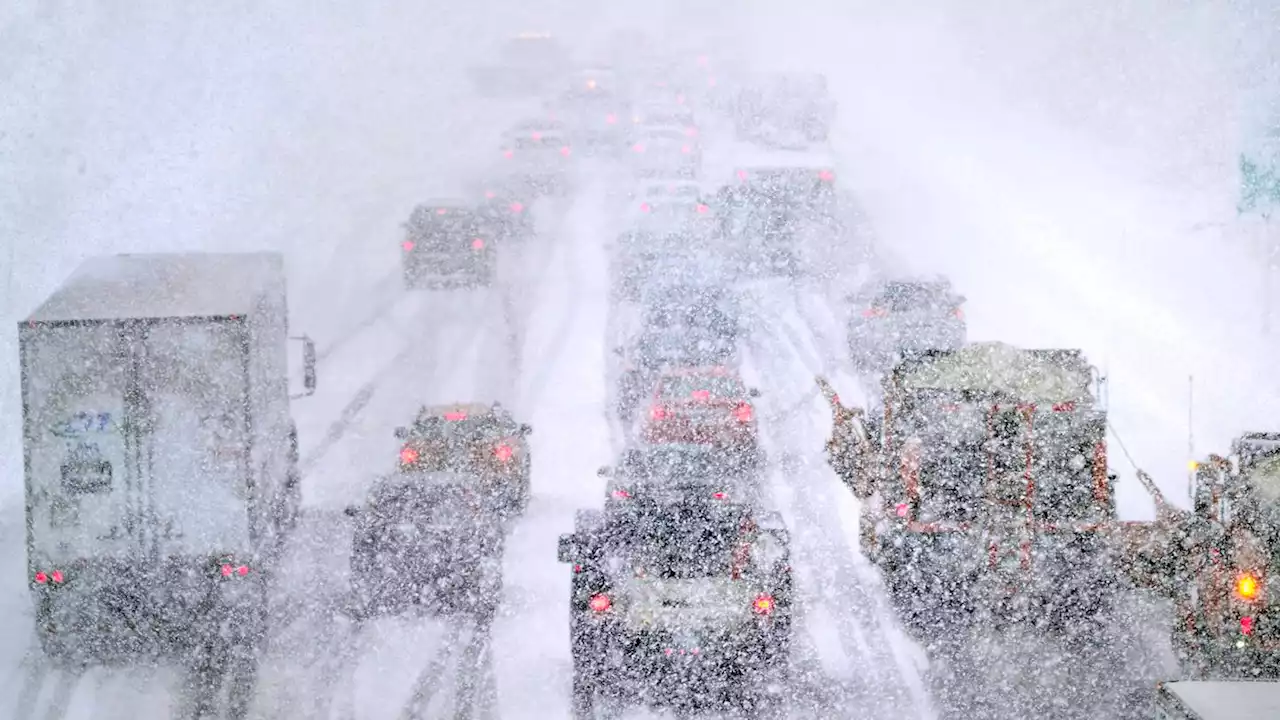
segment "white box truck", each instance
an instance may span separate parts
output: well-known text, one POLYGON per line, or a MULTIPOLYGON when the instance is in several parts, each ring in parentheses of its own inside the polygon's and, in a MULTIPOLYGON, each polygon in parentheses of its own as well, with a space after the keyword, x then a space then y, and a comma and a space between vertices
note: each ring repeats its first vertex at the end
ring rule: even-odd
MULTIPOLYGON (((300 505, 296 431, 290 412, 286 293, 283 257, 276 253, 190 254, 109 255, 89 259, 19 326, 29 584, 36 610, 38 635, 47 656, 91 665, 106 657, 162 656, 189 648, 217 618, 235 618, 245 640, 259 640, 265 616, 267 578, 300 505)), ((303 336, 306 395, 315 388, 314 345, 303 336)))
POLYGON ((1160 683, 1157 688, 1155 720, 1268 720, 1280 717, 1280 681, 1246 681, 1172 681, 1160 683))

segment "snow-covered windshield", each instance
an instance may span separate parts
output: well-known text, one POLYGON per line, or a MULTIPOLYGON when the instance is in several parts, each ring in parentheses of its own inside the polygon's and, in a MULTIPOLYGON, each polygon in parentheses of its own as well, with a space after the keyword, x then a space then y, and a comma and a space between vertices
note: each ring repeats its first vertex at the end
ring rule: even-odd
POLYGON ((741 549, 743 517, 741 513, 725 511, 719 507, 691 504, 664 507, 661 512, 631 517, 612 547, 615 553, 626 561, 633 571, 665 579, 694 579, 712 577, 727 577, 732 575, 735 564, 745 565, 741 549))

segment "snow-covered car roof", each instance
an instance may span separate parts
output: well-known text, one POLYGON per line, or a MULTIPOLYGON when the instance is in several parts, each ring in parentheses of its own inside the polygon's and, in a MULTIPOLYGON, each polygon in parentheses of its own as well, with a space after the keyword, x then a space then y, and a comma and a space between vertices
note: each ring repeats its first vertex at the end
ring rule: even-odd
POLYGON ((1061 358, 996 342, 972 343, 961 349, 908 369, 900 375, 901 386, 907 390, 965 390, 1011 396, 1021 401, 1043 404, 1054 404, 1093 400, 1090 393, 1093 378, 1089 366, 1082 360, 1076 367, 1064 366, 1061 358))
POLYGON ((680 198, 697 199, 702 197, 704 193, 702 188, 696 181, 678 180, 655 181, 651 180, 638 184, 636 194, 641 197, 650 198, 680 198))

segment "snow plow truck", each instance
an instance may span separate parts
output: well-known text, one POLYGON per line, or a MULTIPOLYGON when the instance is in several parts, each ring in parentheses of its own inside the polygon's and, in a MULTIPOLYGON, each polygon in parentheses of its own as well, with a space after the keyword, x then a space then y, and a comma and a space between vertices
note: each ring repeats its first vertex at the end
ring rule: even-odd
POLYGON ((1168 575, 1160 552, 1168 543, 1168 523, 1122 523, 1117 520, 1113 476, 1107 468, 1105 381, 1079 350, 1049 349, 1026 350, 1000 343, 974 343, 957 350, 931 351, 904 360, 882 378, 882 405, 873 413, 844 406, 824 378, 817 381, 834 412, 833 434, 827 445, 828 461, 861 502, 861 549, 882 571, 891 599, 905 626, 920 638, 957 623, 1029 623, 1059 634, 1106 615, 1118 584, 1151 584, 1168 575))

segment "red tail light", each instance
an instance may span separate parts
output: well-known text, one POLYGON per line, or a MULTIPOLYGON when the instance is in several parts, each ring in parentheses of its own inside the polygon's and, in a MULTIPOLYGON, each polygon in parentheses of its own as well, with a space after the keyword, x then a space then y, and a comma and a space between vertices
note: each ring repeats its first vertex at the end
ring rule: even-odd
POLYGON ((866 318, 878 318, 887 316, 887 311, 882 308, 874 307, 864 311, 862 315, 866 318))
POLYGON ((691 146, 687 145, 683 145, 681 149, 681 153, 687 154, 691 153, 691 146))
POLYGON ((607 611, 611 608, 611 599, 605 594, 601 593, 592 596, 589 601, 588 605, 591 610, 597 613, 603 613, 607 611))
POLYGON ((833 182, 835 177, 833 172, 829 170, 821 170, 818 174, 819 179, 823 182, 833 182))
POLYGON ((484 249, 485 245, 484 240, 479 238, 475 238, 472 243, 472 248, 475 250, 480 250, 484 249))
POLYGON ((713 77, 709 77, 707 81, 708 87, 715 87, 716 85, 716 79, 713 77))
POLYGON ((435 211, 437 215, 446 215, 448 211, 444 208, 440 208, 435 211))
POLYGON ((523 204, 517 201, 518 202, 513 202, 509 205, 511 212, 517 214, 522 213, 524 208, 523 204))
POLYGON ((696 212, 701 213, 699 214, 704 214, 709 211, 709 207, 704 204, 698 204, 696 207, 696 212))
POLYGON ((446 412, 444 415, 445 420, 450 421, 462 421, 467 419, 467 413, 462 411, 456 411, 454 412, 446 412))
POLYGON ((634 152, 641 153, 645 152, 645 146, 641 143, 635 143, 632 148, 634 152))
POLYGON ((410 447, 406 447, 401 450, 399 457, 402 465, 411 465, 417 462, 420 456, 418 451, 410 447))
POLYGON ((508 158, 512 158, 514 156, 514 152, 511 150, 504 150, 503 153, 504 157, 508 158))
POLYGON ((45 584, 48 582, 48 578, 47 574, 42 571, 37 571, 34 576, 34 581, 38 584, 45 584))
POLYGON ((692 392, 692 399, 700 401, 706 401, 710 399, 710 392, 707 390, 696 390, 692 392))
POLYGON ((495 455, 500 462, 507 462, 513 457, 513 449, 510 445, 500 445, 495 448, 495 455))
POLYGON ((1052 405, 1052 412, 1071 412, 1076 409, 1076 405, 1074 401, 1071 402, 1059 403, 1052 405))
POLYGON ((694 137, 698 134, 697 127, 689 127, 685 129, 685 134, 690 137, 694 137))
POLYGON ((485 198, 488 199, 493 199, 497 196, 496 195, 493 191, 485 191, 485 198))
POLYGON ((606 115, 606 123, 611 124, 616 124, 618 120, 616 114, 610 114, 606 115))
POLYGON ((402 243, 402 247, 405 252, 409 252, 413 250, 415 246, 414 242, 407 240, 402 243))
POLYGON ((235 574, 242 577, 247 576, 249 569, 246 565, 241 565, 235 568, 230 564, 223 564, 221 567, 221 574, 225 577, 229 577, 235 574))
POLYGON ((571 153, 571 148, 568 146, 564 146, 560 148, 560 152, 562 155, 568 157, 571 153))
POLYGON ((714 492, 712 498, 718 500, 723 500, 727 499, 726 493, 722 492, 714 492))
POLYGON ((669 415, 666 407, 660 405, 656 405, 651 408, 650 414, 651 420, 658 421, 666 419, 669 415))
POLYGON ((1253 631, 1254 619, 1248 615, 1240 619, 1241 633, 1247 636, 1252 635, 1253 631))
POLYGON ((745 182, 748 180, 748 175, 747 171, 743 170, 737 170, 736 174, 739 180, 745 182))
POLYGON ((955 308, 952 313, 955 318, 963 320, 965 316, 962 308, 955 308))
POLYGON ((775 601, 773 597, 767 594, 761 594, 755 598, 752 608, 755 613, 764 616, 770 615, 775 610, 775 601))
POLYGON ((542 134, 539 132, 534 132, 531 134, 531 138, 536 141, 540 141, 542 138, 542 134))
POLYGON ((640 211, 647 213, 651 212, 651 207, 649 203, 642 203, 640 207, 640 211))
POLYGON ((739 422, 744 423, 752 421, 754 414, 753 408, 750 404, 744 403, 736 407, 734 411, 734 417, 739 422))
POLYGON ((629 499, 632 497, 631 493, 624 489, 619 489, 614 491, 613 496, 620 499, 629 499))
POLYGON ((685 102, 685 97, 683 94, 679 94, 676 99, 677 103, 683 105, 685 102))

